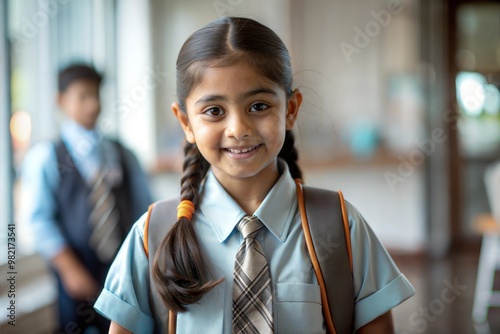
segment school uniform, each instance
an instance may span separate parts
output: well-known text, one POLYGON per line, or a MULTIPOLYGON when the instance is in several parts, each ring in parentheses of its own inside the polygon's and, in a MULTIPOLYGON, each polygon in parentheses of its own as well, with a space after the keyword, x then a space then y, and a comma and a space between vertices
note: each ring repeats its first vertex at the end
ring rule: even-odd
MULTIPOLYGON (((93 207, 88 197, 97 174, 106 170, 106 183, 110 186, 119 214, 118 228, 124 238, 135 220, 141 215, 151 202, 151 198, 145 176, 132 153, 117 143, 102 137, 98 131, 85 129, 73 121, 65 121, 61 128, 60 140, 53 142, 44 142, 37 145, 29 152, 25 159, 22 172, 24 199, 24 218, 29 225, 34 237, 37 251, 49 261, 65 248, 70 248, 99 284, 103 284, 110 262, 102 261, 90 246, 89 239, 93 228, 88 221, 93 207)), ((59 295, 59 325, 62 332, 69 323, 75 323, 80 330, 94 325, 104 330, 109 324, 105 321, 94 320, 95 314, 88 316, 93 302, 73 300, 66 292, 58 273, 54 271, 58 283, 59 295)))
MULTIPOLYGON (((280 160, 281 176, 254 214, 261 220, 264 226, 256 237, 263 249, 269 264, 272 283, 275 333, 326 333, 322 312, 320 290, 305 244, 297 203, 295 184, 285 163, 280 160)), ((211 265, 215 279, 225 277, 223 281, 204 296, 198 303, 188 306, 188 312, 177 314, 177 333, 231 333, 233 277, 235 254, 244 240, 235 226, 246 214, 224 189, 210 170, 200 191, 200 201, 193 217, 194 228, 199 238, 202 250, 211 265)), ((397 267, 357 210, 346 202, 352 243, 355 307, 355 330, 388 311, 414 294, 414 289, 397 267)), ((95 305, 97 311, 134 333, 154 333, 155 324, 150 305, 150 291, 148 260, 143 246, 145 215, 143 215, 133 227, 110 269, 104 288, 95 305)), ((325 236, 324 249, 317 250, 319 257, 333 251, 335 247, 325 236)))

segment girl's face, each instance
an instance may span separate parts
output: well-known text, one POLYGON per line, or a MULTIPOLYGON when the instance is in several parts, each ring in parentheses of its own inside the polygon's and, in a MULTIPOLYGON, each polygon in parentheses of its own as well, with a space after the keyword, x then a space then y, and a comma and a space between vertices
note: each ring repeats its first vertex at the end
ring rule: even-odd
POLYGON ((283 88, 261 76, 247 64, 238 64, 228 67, 209 67, 203 70, 202 80, 192 91, 186 100, 187 116, 175 102, 172 106, 173 111, 181 123, 188 142, 196 144, 201 154, 210 164, 215 175, 221 184, 244 179, 262 182, 275 180, 278 174, 276 159, 284 142, 285 130, 291 130, 295 122, 302 97, 297 89, 289 99, 283 88))

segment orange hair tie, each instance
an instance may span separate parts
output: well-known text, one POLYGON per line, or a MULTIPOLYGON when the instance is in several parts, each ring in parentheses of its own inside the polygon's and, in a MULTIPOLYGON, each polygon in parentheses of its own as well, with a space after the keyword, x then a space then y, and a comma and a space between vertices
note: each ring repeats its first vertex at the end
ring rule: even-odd
POLYGON ((182 217, 184 217, 191 221, 195 208, 195 207, 192 201, 188 200, 182 200, 178 206, 177 209, 177 218, 179 219, 182 217))

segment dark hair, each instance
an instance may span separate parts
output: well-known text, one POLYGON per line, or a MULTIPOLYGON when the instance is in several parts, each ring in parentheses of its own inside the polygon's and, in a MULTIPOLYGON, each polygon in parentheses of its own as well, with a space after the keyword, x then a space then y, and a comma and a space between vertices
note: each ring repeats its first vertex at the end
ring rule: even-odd
POLYGON ((97 72, 93 67, 83 64, 74 64, 64 68, 59 72, 58 79, 58 88, 59 92, 63 92, 73 83, 77 81, 87 80, 95 82, 99 86, 102 80, 102 75, 97 72))
MULTIPOLYGON (((229 66, 242 62, 249 64, 262 75, 283 88, 289 98, 292 94, 292 75, 289 52, 281 39, 269 28, 251 19, 231 17, 223 17, 199 29, 189 37, 181 48, 177 61, 177 93, 179 104, 184 112, 186 99, 199 82, 203 73, 203 69, 208 66, 229 66)), ((204 257, 191 221, 184 217, 179 219, 160 244, 155 256, 153 267, 153 279, 160 295, 167 308, 175 312, 186 311, 186 306, 195 303, 223 279, 215 280, 204 257)), ((200 153, 196 145, 187 143, 184 150, 185 158, 181 183, 181 200, 191 200, 197 207, 199 187, 209 168, 209 164, 200 153)), ((301 173, 297 163, 297 151, 294 146, 294 138, 291 131, 287 131, 283 147, 278 156, 285 159, 294 178, 301 178, 301 173)))

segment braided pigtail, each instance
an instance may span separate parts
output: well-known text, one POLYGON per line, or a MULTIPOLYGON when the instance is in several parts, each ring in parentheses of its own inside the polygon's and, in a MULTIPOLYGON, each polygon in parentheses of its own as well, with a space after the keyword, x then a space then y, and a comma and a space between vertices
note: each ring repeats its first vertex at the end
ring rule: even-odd
POLYGON ((295 146, 295 141, 293 133, 291 130, 287 130, 285 136, 284 144, 278 156, 279 157, 285 160, 289 168, 291 175, 294 179, 302 179, 302 173, 297 163, 298 157, 298 152, 295 146))
POLYGON ((186 306, 197 302, 209 291, 222 280, 214 281, 211 276, 208 263, 204 258, 191 218, 198 201, 198 191, 203 178, 206 174, 209 166, 208 162, 203 158, 195 144, 187 143, 185 147, 185 159, 183 167, 184 174, 181 179, 181 203, 178 208, 178 220, 162 241, 155 255, 152 272, 154 281, 161 297, 167 308, 175 312, 186 311, 186 306))

